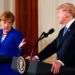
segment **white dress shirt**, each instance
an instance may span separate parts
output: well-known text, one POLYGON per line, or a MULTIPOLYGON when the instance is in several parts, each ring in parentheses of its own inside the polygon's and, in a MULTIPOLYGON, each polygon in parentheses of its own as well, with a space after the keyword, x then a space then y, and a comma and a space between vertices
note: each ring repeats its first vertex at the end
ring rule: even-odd
POLYGON ((75 18, 73 18, 73 19, 69 21, 66 25, 66 26, 68 29, 75 20, 75 18))

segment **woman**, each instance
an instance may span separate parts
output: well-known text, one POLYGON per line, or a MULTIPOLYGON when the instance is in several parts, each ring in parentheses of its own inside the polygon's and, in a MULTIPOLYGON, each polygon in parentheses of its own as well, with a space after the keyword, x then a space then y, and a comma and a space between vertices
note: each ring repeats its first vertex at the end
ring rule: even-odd
POLYGON ((5 62, 0 63, 0 75, 7 75, 5 74, 10 75, 19 75, 19 73, 15 71, 11 68, 11 63, 7 61, 10 61, 7 59, 12 58, 15 56, 20 56, 21 52, 21 51, 20 47, 25 43, 23 38, 24 38, 22 33, 13 28, 12 26, 14 22, 14 17, 13 13, 10 12, 10 11, 7 11, 3 12, 3 13, 0 17, 0 22, 2 26, 2 29, 0 29, 0 58, 5 62), (2 59, 3 57, 4 59, 5 60, 2 59))

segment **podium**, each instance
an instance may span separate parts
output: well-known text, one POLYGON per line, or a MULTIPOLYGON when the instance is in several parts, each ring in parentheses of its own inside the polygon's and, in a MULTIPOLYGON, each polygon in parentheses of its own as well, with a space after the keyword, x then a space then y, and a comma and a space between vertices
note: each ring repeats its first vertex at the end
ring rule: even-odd
MULTIPOLYGON (((38 61, 27 61, 26 71, 24 72, 27 73, 22 75, 52 75, 54 74, 50 71, 51 69, 51 65, 47 63, 38 61)), ((58 75, 75 75, 75 68, 69 67, 61 67, 60 72, 58 75)))
MULTIPOLYGON (((27 60, 22 57, 22 56, 10 58, 11 57, 5 57, 1 56, 0 59, 0 63, 2 64, 6 63, 5 64, 9 63, 7 64, 11 64, 10 67, 13 71, 17 72, 21 75, 50 75, 50 71, 51 65, 47 63, 43 62, 41 62, 38 60, 27 60)), ((51 73, 51 75, 52 75, 52 74, 51 73)))
POLYGON ((50 73, 51 65, 50 64, 43 62, 41 62, 37 60, 35 61, 26 61, 26 72, 25 70, 26 75, 52 75, 51 71, 50 73))
MULTIPOLYGON (((51 66, 53 65, 43 62, 42 62, 38 60, 25 60, 21 58, 20 56, 19 58, 15 58, 13 62, 12 67, 13 70, 18 72, 22 75, 53 75, 53 73, 51 71, 51 66), (19 59, 18 61, 17 63, 17 59, 19 59), (17 66, 15 65, 18 64, 17 66), (25 64, 24 62, 25 61, 25 64), (23 62, 23 63, 22 64, 22 62, 23 62)), ((75 67, 63 66, 62 66, 60 70, 60 71, 59 75, 75 75, 75 67)))

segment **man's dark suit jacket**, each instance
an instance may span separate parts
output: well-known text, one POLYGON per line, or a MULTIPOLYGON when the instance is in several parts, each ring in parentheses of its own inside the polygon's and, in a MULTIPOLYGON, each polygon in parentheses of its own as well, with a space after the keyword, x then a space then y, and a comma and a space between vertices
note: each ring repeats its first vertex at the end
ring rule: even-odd
POLYGON ((70 26, 68 30, 63 37, 63 34, 64 28, 61 29, 57 38, 50 44, 45 48, 43 48, 45 49, 38 54, 38 55, 41 61, 45 59, 55 53, 57 53, 57 59, 61 60, 65 65, 65 66, 74 67, 75 67, 75 60, 74 62, 75 54, 75 21, 74 21, 71 26, 70 26))

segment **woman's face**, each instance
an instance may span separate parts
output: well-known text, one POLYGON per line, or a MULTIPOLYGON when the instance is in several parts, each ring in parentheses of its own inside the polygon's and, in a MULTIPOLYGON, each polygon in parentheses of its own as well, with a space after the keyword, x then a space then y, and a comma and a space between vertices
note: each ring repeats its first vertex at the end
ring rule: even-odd
POLYGON ((12 26, 12 24, 11 20, 1 20, 1 24, 3 29, 3 32, 4 30, 6 34, 7 33, 11 30, 12 26))

